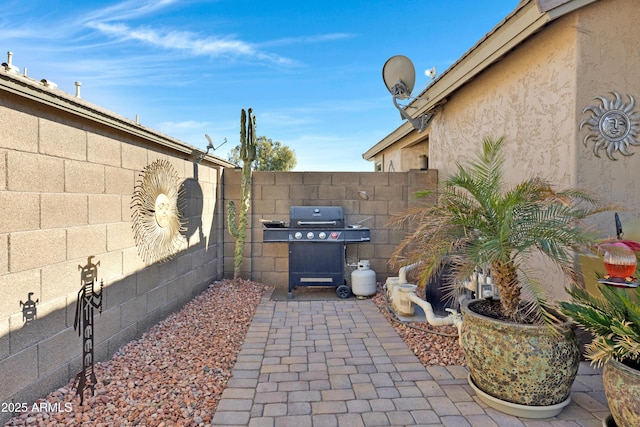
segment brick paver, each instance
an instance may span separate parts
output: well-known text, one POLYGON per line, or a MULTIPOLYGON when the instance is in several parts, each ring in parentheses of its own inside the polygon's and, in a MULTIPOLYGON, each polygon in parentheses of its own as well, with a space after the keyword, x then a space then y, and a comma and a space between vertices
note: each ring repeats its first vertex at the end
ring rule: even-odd
POLYGON ((213 426, 288 427, 321 427, 418 426, 501 426, 556 425, 597 426, 609 414, 602 387, 600 371, 582 362, 572 394, 572 401, 558 417, 544 420, 526 420, 501 413, 481 403, 467 382, 467 369, 462 366, 441 367, 437 366, 424 367, 370 300, 353 299, 326 301, 271 301, 267 294, 258 308, 228 383, 213 419, 213 426))

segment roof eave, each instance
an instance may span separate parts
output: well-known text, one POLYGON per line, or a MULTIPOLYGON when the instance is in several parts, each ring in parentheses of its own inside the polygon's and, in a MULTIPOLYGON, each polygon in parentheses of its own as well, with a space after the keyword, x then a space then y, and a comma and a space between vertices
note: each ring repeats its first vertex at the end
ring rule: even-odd
MULTIPOLYGON (((447 97, 476 76, 511 50, 552 21, 598 0, 527 0, 521 2, 518 6, 468 51, 445 71, 422 92, 415 99, 409 106, 410 116, 415 118, 429 112, 445 101, 447 97)), ((414 129, 407 121, 362 155, 365 160, 370 160, 383 150, 410 133, 414 129)))
POLYGON ((412 115, 418 116, 430 110, 448 96, 498 60, 511 50, 537 32, 550 22, 598 0, 569 0, 559 1, 531 0, 521 4, 492 30, 479 41, 466 53, 442 74, 440 78, 422 92, 416 99, 412 115))
POLYGON ((391 133, 387 135, 384 139, 379 142, 362 155, 363 159, 369 161, 373 160, 376 155, 400 139, 406 136, 415 130, 411 124, 407 121, 402 124, 391 133))

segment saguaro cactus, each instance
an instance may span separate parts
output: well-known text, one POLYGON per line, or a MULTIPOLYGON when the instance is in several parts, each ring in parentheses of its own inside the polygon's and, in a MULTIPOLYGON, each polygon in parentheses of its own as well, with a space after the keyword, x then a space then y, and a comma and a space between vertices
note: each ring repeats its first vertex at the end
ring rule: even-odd
POLYGON ((255 159, 256 155, 256 136, 255 129, 256 123, 251 107, 246 113, 244 109, 241 110, 240 129, 240 157, 242 161, 241 203, 239 212, 237 216, 236 207, 234 201, 229 201, 228 206, 228 228, 230 233, 235 239, 236 243, 234 257, 234 280, 239 279, 242 264, 244 247, 246 239, 247 219, 250 201, 252 163, 255 159))

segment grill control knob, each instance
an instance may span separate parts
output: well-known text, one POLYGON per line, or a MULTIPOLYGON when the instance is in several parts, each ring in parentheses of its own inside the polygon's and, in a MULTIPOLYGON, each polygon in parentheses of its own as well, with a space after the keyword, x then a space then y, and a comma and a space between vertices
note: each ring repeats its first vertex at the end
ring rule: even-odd
POLYGON ((326 233, 324 232, 320 232, 318 236, 321 239, 325 239, 326 237, 326 233))
POLYGON ((297 232, 294 234, 294 238, 299 240, 300 239, 302 238, 302 234, 301 232, 297 232))
POLYGON ((306 239, 313 239, 314 237, 314 233, 312 232, 308 232, 306 237, 308 238, 306 239))

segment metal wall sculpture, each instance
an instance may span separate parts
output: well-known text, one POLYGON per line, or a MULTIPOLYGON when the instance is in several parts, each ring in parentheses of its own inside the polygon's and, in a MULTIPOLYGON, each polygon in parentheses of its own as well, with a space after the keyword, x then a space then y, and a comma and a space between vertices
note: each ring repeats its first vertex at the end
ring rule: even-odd
POLYGON ((601 96, 593 98, 601 101, 602 106, 587 106, 582 113, 590 112, 592 116, 580 122, 580 129, 587 125, 589 132, 582 141, 586 147, 590 139, 594 141, 593 151, 596 157, 600 157, 599 150, 604 149, 609 159, 616 160, 614 153, 618 151, 625 156, 630 156, 629 147, 640 145, 637 139, 640 129, 640 113, 633 111, 635 104, 634 98, 628 94, 629 103, 623 102, 620 94, 616 92, 611 92, 615 99, 611 100, 601 96))
POLYGON ((74 329, 78 330, 78 335, 82 330, 83 342, 83 353, 82 358, 83 366, 82 371, 76 375, 75 382, 76 394, 80 396, 80 404, 82 405, 84 397, 84 392, 89 387, 93 396, 97 381, 94 370, 94 326, 94 309, 98 309, 102 314, 103 290, 103 283, 101 280, 99 292, 95 292, 95 283, 97 279, 97 268, 100 264, 100 262, 93 264, 92 260, 95 256, 89 256, 87 260, 87 265, 78 267, 81 272, 81 288, 78 293, 74 325, 74 329))
POLYGON ((158 160, 145 167, 140 175, 141 179, 137 182, 132 199, 132 227, 138 252, 145 262, 165 262, 173 258, 184 242, 181 232, 184 228, 180 213, 183 209, 183 190, 179 184, 178 176, 169 161, 163 160, 158 160))
POLYGON ((20 299, 20 305, 22 308, 23 317, 23 321, 25 324, 29 324, 37 318, 37 310, 36 306, 39 302, 39 298, 33 301, 32 296, 35 292, 28 292, 28 299, 24 302, 20 299))

